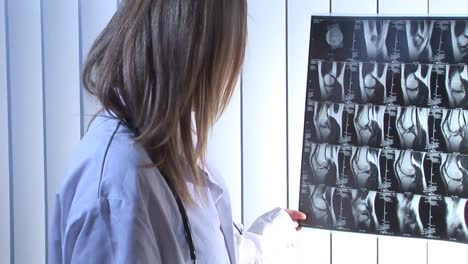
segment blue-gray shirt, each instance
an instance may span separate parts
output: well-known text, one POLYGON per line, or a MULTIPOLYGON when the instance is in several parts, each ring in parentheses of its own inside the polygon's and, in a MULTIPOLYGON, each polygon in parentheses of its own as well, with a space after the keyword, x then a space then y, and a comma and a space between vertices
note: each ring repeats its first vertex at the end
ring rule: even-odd
MULTIPOLYGON (((183 222, 173 195, 159 171, 154 168, 142 168, 142 165, 150 164, 149 156, 134 140, 132 132, 117 120, 104 116, 96 119, 74 153, 69 169, 60 188, 57 193, 53 219, 50 228, 49 263, 191 263, 188 245, 184 233, 183 222)), ((234 243, 229 195, 222 180, 209 166, 206 175, 208 183, 204 190, 207 201, 197 202, 198 206, 186 207, 199 263, 235 263, 234 243)), ((186 181, 193 197, 197 199, 191 181, 186 181)))

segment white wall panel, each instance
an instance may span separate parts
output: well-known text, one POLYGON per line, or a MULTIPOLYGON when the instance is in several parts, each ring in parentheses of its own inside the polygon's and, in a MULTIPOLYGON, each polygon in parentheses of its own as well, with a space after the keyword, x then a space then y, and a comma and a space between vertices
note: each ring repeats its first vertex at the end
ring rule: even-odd
MULTIPOLYGON (((117 0, 79 0, 80 6, 80 26, 81 30, 80 34, 81 36, 81 62, 84 63, 87 55, 94 41, 107 24, 115 12, 117 7, 117 0)), ((87 129, 89 123, 93 116, 100 108, 98 101, 83 90, 82 93, 82 124, 83 134, 87 129)))
MULTIPOLYGON (((427 240, 396 237, 380 236, 379 239, 379 264, 386 264, 397 263, 406 264, 423 264, 427 263, 427 240)), ((414 0, 410 1, 406 0, 379 0, 379 14, 388 14, 393 15, 398 14, 405 15, 427 15, 428 10, 427 9, 428 4, 427 0, 414 0)))
POLYGON ((468 245, 459 243, 440 241, 434 241, 428 241, 428 264, 450 263, 451 264, 464 264, 468 263, 468 245))
POLYGON ((7 64, 6 54, 6 31, 5 0, 0 0, 0 212, 2 212, 0 219, 0 246, 0 263, 10 263, 10 189, 10 172, 9 142, 8 99, 7 64))
MULTIPOLYGON (((330 0, 289 0, 287 3, 287 31, 288 29, 287 42, 288 47, 287 51, 288 95, 288 151, 289 199, 289 208, 298 209, 299 200, 300 176, 302 153, 302 144, 305 100, 307 79, 310 27, 312 14, 328 14, 330 9, 330 0)), ((305 228, 298 233, 298 248, 300 260, 307 260, 313 255, 314 262, 319 263, 328 263, 330 259, 330 231, 305 228)))
POLYGON ((359 234, 347 232, 338 232, 334 231, 336 232, 332 232, 332 264, 345 264, 350 263, 369 264, 373 264, 377 262, 377 237, 374 235, 363 234, 359 234))
MULTIPOLYGON (((464 264, 468 263, 468 245, 462 244, 438 241, 428 241, 428 264, 448 263, 455 264, 464 264)), ((429 15, 453 15, 468 16, 468 0, 429 0, 429 15)))
POLYGON ((46 152, 47 194, 48 220, 54 207, 55 194, 65 172, 72 149, 80 139, 80 72, 79 49, 79 36, 78 1, 42 0, 43 24, 44 66, 45 118, 46 152))
POLYGON ((278 206, 285 207, 287 198, 286 145, 286 41, 285 0, 256 0, 249 2, 249 15, 248 22, 249 34, 247 51, 243 77, 243 134, 244 216, 245 223, 249 225, 255 218, 266 211, 278 206))
POLYGON ((364 14, 375 14, 377 11, 377 0, 351 0, 353 1, 347 0, 331 0, 331 8, 332 14, 357 14, 355 15, 364 14))
POLYGON ((404 15, 402 14, 411 15, 426 15, 428 11, 428 0, 379 0, 379 14, 396 15, 404 15))
POLYGON ((392 264, 396 263, 403 264, 427 264, 427 244, 426 240, 422 239, 411 238, 407 238, 384 236, 379 236, 379 264, 392 264))
POLYGON ((297 253, 296 262, 291 261, 290 263, 300 263, 323 264, 332 264, 331 260, 331 243, 330 245, 331 237, 331 232, 327 230, 305 228, 298 232, 296 250, 297 248, 297 253))
POLYGON ((40 263, 45 261, 45 206, 44 171, 43 94, 41 28, 41 10, 40 1, 18 0, 8 0, 8 19, 10 71, 11 113, 11 134, 13 187, 14 221, 14 258, 16 264, 40 263))
POLYGON ((467 16, 468 14, 468 0, 428 0, 429 2, 429 13, 432 15, 441 15, 439 14, 446 15, 458 15, 467 16))
POLYGON ((230 193, 233 218, 235 222, 241 222, 242 218, 242 181, 241 160, 242 156, 241 151, 241 109, 240 84, 239 82, 229 105, 223 114, 213 127, 213 131, 209 141, 207 160, 212 163, 219 172, 224 178, 230 193))

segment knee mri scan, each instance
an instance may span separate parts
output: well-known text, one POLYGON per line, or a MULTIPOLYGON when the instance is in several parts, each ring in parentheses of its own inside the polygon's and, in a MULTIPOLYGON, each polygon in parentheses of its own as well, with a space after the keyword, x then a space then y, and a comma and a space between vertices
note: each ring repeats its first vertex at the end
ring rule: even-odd
POLYGON ((382 17, 312 16, 311 28, 301 172, 300 208, 310 216, 302 225, 308 227, 364 233, 445 240, 468 244, 468 17, 382 17))

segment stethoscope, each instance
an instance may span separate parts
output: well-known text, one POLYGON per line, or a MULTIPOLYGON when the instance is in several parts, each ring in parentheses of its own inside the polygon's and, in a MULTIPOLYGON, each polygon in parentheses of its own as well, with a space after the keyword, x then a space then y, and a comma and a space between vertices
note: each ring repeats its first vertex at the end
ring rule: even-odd
MULTIPOLYGON (((191 260, 193 264, 196 264, 197 262, 196 252, 192 235, 190 222, 188 216, 186 209, 182 201, 170 182, 164 177, 162 177, 166 183, 169 187, 177 204, 179 213, 183 222, 184 230, 185 237, 189 247, 190 255, 191 260)), ((133 133, 135 137, 139 135, 139 131, 127 122, 120 121, 120 123, 127 127, 133 133)), ((242 236, 243 232, 241 228, 240 228, 233 222, 234 226, 238 231, 242 236)))
POLYGON ((184 228, 184 232, 187 242, 189 246, 190 254, 191 259, 193 264, 197 263, 196 253, 192 236, 190 223, 186 210, 180 198, 170 185, 166 179, 166 182, 170 188, 177 203, 178 207, 179 213, 181 216, 183 222, 184 228))
MULTIPOLYGON (((184 234, 189 247, 190 255, 193 264, 196 264, 197 262, 196 252, 192 235, 190 222, 188 216, 186 209, 182 201, 170 182, 163 176, 162 177, 170 189, 177 204, 179 213, 183 222, 184 230, 184 234)), ((127 127, 133 134, 136 138, 140 134, 138 130, 132 126, 127 122, 120 121, 120 123, 127 127)))

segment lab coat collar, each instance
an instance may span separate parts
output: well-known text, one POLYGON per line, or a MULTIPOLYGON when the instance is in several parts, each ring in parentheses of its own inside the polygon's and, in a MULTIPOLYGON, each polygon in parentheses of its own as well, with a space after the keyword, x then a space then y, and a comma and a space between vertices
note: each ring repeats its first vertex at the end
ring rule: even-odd
POLYGON ((200 168, 204 171, 209 185, 211 185, 210 188, 215 195, 214 199, 218 213, 220 217, 220 224, 221 232, 223 233, 231 264, 236 264, 235 251, 234 241, 232 213, 229 192, 226 188, 223 177, 217 173, 214 169, 209 166, 209 162, 207 165, 203 166, 199 163, 200 168))

